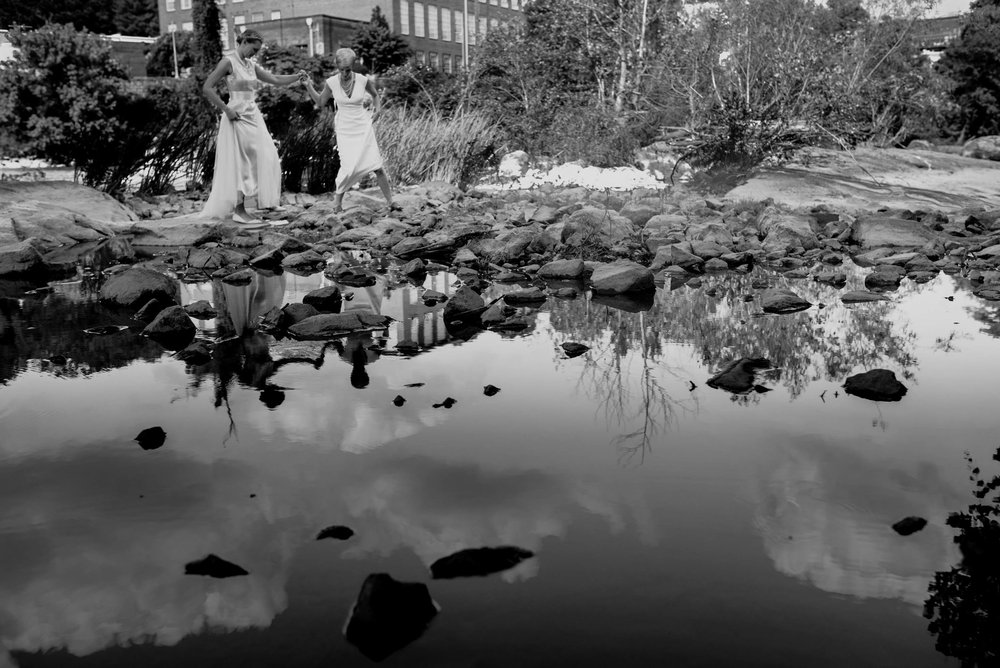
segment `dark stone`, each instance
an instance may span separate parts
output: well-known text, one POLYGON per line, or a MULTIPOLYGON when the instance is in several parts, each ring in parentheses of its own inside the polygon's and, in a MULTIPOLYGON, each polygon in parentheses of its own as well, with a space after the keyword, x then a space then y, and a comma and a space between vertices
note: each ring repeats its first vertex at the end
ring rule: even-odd
POLYGON ((255 271, 249 268, 245 268, 231 273, 228 273, 221 279, 223 283, 236 286, 240 286, 249 285, 253 280, 255 276, 255 271))
POLYGON ((433 404, 433 408, 439 408, 443 407, 444 408, 449 409, 458 402, 455 398, 448 397, 439 403, 433 404))
POLYGON ((523 290, 510 293, 504 295, 504 302, 511 305, 528 304, 535 304, 546 301, 549 295, 537 288, 533 288, 528 290, 523 290))
POLYGON ((349 265, 340 265, 329 267, 324 271, 324 275, 338 283, 352 287, 367 287, 373 285, 377 282, 377 277, 375 273, 366 269, 349 265))
POLYGON ((169 277, 156 271, 139 267, 134 267, 113 276, 105 282, 101 289, 101 300, 120 306, 135 308, 157 298, 170 303, 176 303, 180 291, 177 282, 169 277))
POLYGON ((166 433, 160 426, 156 426, 142 430, 137 436, 133 439, 138 442, 140 446, 143 450, 154 450, 164 445, 166 437, 166 433))
POLYGON ((813 278, 815 281, 836 286, 846 285, 847 279, 846 273, 842 272, 828 271, 825 271, 814 274, 813 278))
POLYGON ((387 574, 377 573, 367 576, 351 612, 344 630, 345 639, 357 648, 364 656, 373 661, 381 661, 419 638, 439 611, 424 583, 406 583, 397 581, 387 574))
POLYGON ((548 263, 539 268, 537 275, 542 278, 549 279, 579 279, 583 277, 585 273, 585 266, 583 260, 577 259, 570 259, 568 260, 557 260, 548 263))
POLYGON ((362 311, 351 311, 346 313, 314 315, 290 326, 287 332, 293 337, 300 340, 323 340, 359 331, 386 327, 392 321, 389 317, 362 311))
POLYGON ((899 535, 907 536, 922 530, 927 524, 927 520, 923 518, 915 516, 909 516, 893 524, 892 527, 899 535))
POLYGON ((201 320, 207 320, 215 318, 217 314, 215 309, 207 300, 201 300, 184 306, 186 312, 192 317, 201 320))
POLYGON ((891 265, 879 265, 876 269, 865 277, 864 282, 865 287, 871 289, 886 289, 893 290, 898 288, 905 274, 902 268, 891 265))
POLYGON ((259 400, 269 409, 273 410, 282 404, 286 397, 285 393, 282 388, 275 385, 268 384, 261 391, 259 395, 259 400))
POLYGON ((208 343, 204 341, 195 341, 182 350, 176 353, 177 358, 189 364, 196 365, 202 365, 212 360, 212 351, 208 343))
POLYGON ((879 294, 861 290, 854 290, 841 295, 841 301, 846 304, 863 303, 878 301, 888 301, 888 297, 879 294))
POLYGON ((907 392, 907 388, 898 380, 893 372, 885 369, 876 369, 852 376, 846 379, 844 387, 846 393, 863 398, 875 401, 899 401, 907 392))
POLYGON ((404 387, 411 388, 416 388, 421 387, 425 385, 425 383, 421 382, 415 382, 413 383, 405 384, 404 387))
POLYGON ((397 395, 392 401, 392 402, 395 406, 400 407, 404 405, 406 401, 406 399, 400 395, 397 395))
POLYGON ((285 257, 284 252, 278 248, 272 248, 253 258, 249 263, 252 267, 264 269, 275 269, 280 267, 285 257))
POLYGON ((146 323, 150 323, 155 319, 157 315, 165 309, 174 304, 174 301, 166 301, 158 298, 154 298, 145 303, 133 317, 135 320, 146 323))
POLYGON ((284 305, 281 310, 284 315, 284 326, 288 326, 296 324, 308 318, 320 315, 320 312, 313 306, 309 304, 297 303, 292 303, 284 305))
POLYGON ((491 397, 499 393, 501 388, 495 386, 491 384, 487 384, 489 385, 484 386, 484 395, 490 397, 491 397))
POLYGON ((225 578, 249 575, 248 571, 237 565, 227 561, 213 554, 210 554, 203 559, 185 564, 185 574, 190 575, 196 575, 217 578, 225 578))
POLYGON ((731 362, 705 383, 710 387, 723 390, 736 394, 744 394, 755 388, 756 370, 771 368, 771 363, 766 358, 741 358, 731 362))
POLYGON ((464 319, 473 316, 478 316, 485 308, 485 303, 481 295, 476 292, 469 286, 461 286, 445 305, 443 315, 446 322, 458 319, 464 319))
POLYGON ((310 249, 302 252, 286 256, 281 262, 282 267, 290 269, 296 269, 302 271, 317 271, 323 268, 326 262, 322 256, 310 249))
POLYGON ((171 306, 161 311, 149 325, 142 331, 143 335, 175 349, 185 348, 195 336, 196 329, 186 311, 180 306, 171 306))
POLYGON ((462 577, 484 576, 507 570, 514 567, 523 561, 534 556, 531 551, 517 547, 505 546, 492 548, 491 547, 466 549, 435 561, 430 567, 433 579, 448 579, 462 577))
POLYGON ((557 298, 566 299, 574 299, 578 296, 578 292, 576 288, 570 287, 557 288, 553 293, 553 296, 557 298))
POLYGON ((302 298, 302 303, 313 306, 318 312, 337 313, 340 311, 342 304, 342 295, 339 287, 335 286, 326 286, 309 292, 302 298))
MULTIPOLYGON (((288 319, 283 310, 278 307, 273 307, 261 316, 258 323, 258 329, 267 332, 275 332, 284 328, 288 323, 288 319)), ((315 315, 316 313, 310 314, 315 315)))
POLYGON ((786 289, 771 289, 764 292, 761 296, 761 303, 764 313, 781 314, 791 313, 805 310, 811 307, 812 304, 791 291, 786 289))
POLYGON ((560 345, 567 357, 571 358, 579 356, 583 354, 589 350, 589 346, 574 342, 565 342, 560 345))
POLYGON ((402 274, 411 278, 421 279, 426 275, 427 271, 425 262, 421 259, 417 258, 410 261, 402 266, 400 270, 402 274))
POLYGON ((338 540, 346 540, 352 537, 355 532, 348 527, 340 525, 332 525, 320 531, 315 540, 320 540, 330 538, 338 540))

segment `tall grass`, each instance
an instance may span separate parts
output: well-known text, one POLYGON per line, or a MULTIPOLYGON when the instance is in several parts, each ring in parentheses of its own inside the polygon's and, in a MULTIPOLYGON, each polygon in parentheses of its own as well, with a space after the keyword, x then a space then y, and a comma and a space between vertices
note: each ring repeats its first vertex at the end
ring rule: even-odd
POLYGON ((496 123, 480 112, 465 112, 449 118, 431 110, 396 107, 385 109, 376 122, 376 135, 386 167, 394 181, 401 185, 411 185, 434 180, 444 181, 464 187, 475 180, 495 162, 497 150, 501 142, 501 134, 496 123))

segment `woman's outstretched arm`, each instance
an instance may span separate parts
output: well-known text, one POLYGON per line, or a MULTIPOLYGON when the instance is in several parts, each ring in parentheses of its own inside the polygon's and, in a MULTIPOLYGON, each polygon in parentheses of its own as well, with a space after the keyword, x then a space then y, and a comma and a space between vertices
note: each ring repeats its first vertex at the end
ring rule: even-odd
POLYGON ((300 80, 302 71, 294 74, 284 75, 276 75, 255 64, 255 69, 258 79, 265 82, 273 85, 286 86, 293 84, 300 80))
POLYGON ((308 94, 315 104, 321 109, 326 106, 332 97, 332 91, 327 83, 325 83, 322 93, 316 91, 311 80, 306 80, 306 89, 308 94))

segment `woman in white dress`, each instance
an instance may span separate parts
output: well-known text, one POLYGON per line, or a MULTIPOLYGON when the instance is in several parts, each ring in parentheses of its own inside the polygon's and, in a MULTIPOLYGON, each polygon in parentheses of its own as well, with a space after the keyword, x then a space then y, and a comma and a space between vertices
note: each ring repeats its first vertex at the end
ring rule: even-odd
POLYGON ((341 211, 344 194, 356 183, 370 173, 374 171, 379 186, 390 208, 393 206, 391 189, 376 140, 372 120, 380 105, 378 92, 370 78, 352 71, 357 56, 352 49, 343 48, 336 51, 334 58, 339 72, 326 80, 322 93, 317 92, 308 78, 303 76, 310 96, 321 109, 333 98, 336 108, 334 122, 340 165, 336 180, 335 211, 341 211), (366 106, 366 94, 371 97, 372 107, 370 111, 366 106))
POLYGON ((276 209, 280 203, 281 168, 275 144, 266 127, 263 116, 255 101, 255 92, 263 82, 275 85, 286 86, 296 83, 304 72, 288 75, 273 75, 251 60, 262 48, 262 36, 254 30, 247 30, 238 37, 236 50, 222 58, 203 86, 203 93, 210 103, 222 112, 217 138, 214 174, 211 193, 203 211, 204 215, 212 217, 232 216, 233 221, 242 224, 255 224, 245 207, 245 198, 256 196, 258 209, 276 209), (215 90, 222 77, 226 78, 229 94, 229 104, 224 103, 215 90))

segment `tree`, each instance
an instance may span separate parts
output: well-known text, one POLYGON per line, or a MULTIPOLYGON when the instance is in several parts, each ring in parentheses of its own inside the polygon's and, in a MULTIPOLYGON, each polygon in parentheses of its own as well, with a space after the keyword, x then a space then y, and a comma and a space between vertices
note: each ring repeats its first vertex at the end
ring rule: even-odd
POLYGON ((146 56, 146 64, 147 74, 152 77, 170 77, 174 76, 173 43, 176 39, 177 64, 180 71, 194 66, 194 46, 193 33, 189 31, 178 31, 172 35, 166 34, 159 37, 152 45, 146 56))
POLYGON ((14 154, 36 156, 58 164, 72 164, 89 180, 101 177, 88 171, 99 152, 113 145, 122 128, 120 113, 127 100, 123 86, 128 74, 112 57, 110 47, 98 36, 86 31, 78 31, 71 25, 55 25, 50 24, 32 32, 15 28, 8 35, 17 52, 13 59, 0 64, 0 150, 14 154))
POLYGON ((105 0, 78 0, 70 3, 65 0, 31 0, 27 2, 6 1, 0 4, 0 27, 19 26, 27 28, 39 28, 48 23, 71 24, 79 30, 86 30, 103 34, 110 34, 116 32, 113 5, 105 0))
POLYGON ((1000 133, 1000 0, 976 0, 958 39, 948 46, 937 67, 954 82, 953 95, 961 110, 962 124, 962 137, 995 134, 1000 133))
POLYGON ((370 22, 358 28, 354 35, 352 42, 352 47, 365 64, 373 73, 380 74, 393 67, 400 66, 412 57, 412 50, 400 36, 392 34, 388 23, 381 11, 380 6, 373 8, 370 22))
POLYGON ((159 34, 159 25, 157 9, 155 0, 114 0, 114 21, 117 32, 125 35, 148 36, 155 36, 159 34))
POLYGON ((221 15, 215 0, 193 0, 192 13, 194 40, 194 65, 196 72, 206 75, 214 69, 222 57, 221 24, 221 15))

